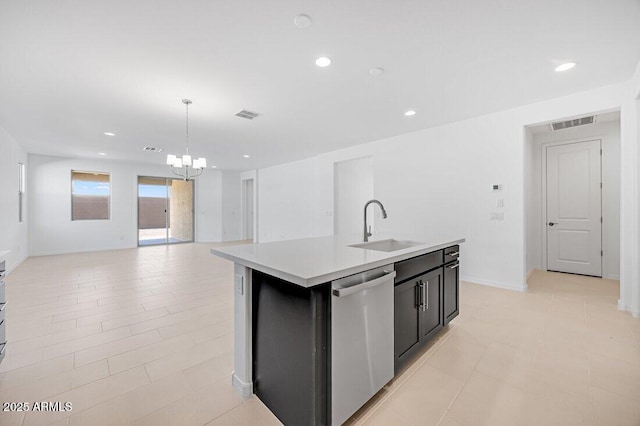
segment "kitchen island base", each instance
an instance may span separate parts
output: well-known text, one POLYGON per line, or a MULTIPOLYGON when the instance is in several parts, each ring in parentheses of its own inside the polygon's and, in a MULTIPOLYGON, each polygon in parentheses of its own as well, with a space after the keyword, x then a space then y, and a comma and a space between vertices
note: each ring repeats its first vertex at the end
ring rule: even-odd
POLYGON ((212 249, 212 253, 235 261, 234 322, 234 368, 232 383, 242 397, 247 398, 255 393, 283 424, 319 425, 340 424, 353 414, 419 352, 433 335, 458 314, 458 245, 463 239, 416 246, 394 253, 375 253, 357 248, 345 249, 332 238, 236 246, 220 249, 212 249), (353 390, 370 387, 369 397, 353 397, 352 382, 357 384, 353 390), (373 367, 368 356, 373 353, 384 360, 385 368, 373 367), (332 398, 353 400, 347 409, 338 410, 332 398), (374 308, 368 308, 371 295, 376 292, 379 300, 389 301, 374 308), (344 309, 346 316, 336 315, 339 300, 344 309), (359 322, 364 325, 347 332, 347 328, 359 322), (357 372, 361 366, 371 374, 363 375, 357 372), (374 334, 389 336, 381 339, 371 338, 374 334), (336 339, 340 333, 354 337, 336 339), (406 313, 398 316, 399 309, 406 309, 406 313), (370 312, 377 312, 378 316, 369 318, 370 312), (355 378, 370 377, 371 381, 355 378), (357 356, 342 356, 355 352, 357 356), (314 273, 301 273, 311 269, 314 273))

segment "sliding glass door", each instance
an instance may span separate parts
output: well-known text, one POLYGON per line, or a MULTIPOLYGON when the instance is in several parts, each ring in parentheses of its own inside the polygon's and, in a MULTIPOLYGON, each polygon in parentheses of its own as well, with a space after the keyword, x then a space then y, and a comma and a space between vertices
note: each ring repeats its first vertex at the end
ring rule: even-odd
POLYGON ((193 181, 189 181, 167 178, 145 177, 138 177, 138 245, 148 245, 192 242, 194 233, 193 206, 193 181))

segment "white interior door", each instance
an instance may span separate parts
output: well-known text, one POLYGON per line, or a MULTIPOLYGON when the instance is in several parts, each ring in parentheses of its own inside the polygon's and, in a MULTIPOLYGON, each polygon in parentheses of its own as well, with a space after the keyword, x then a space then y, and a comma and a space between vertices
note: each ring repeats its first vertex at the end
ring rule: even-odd
POLYGON ((598 276, 602 276, 601 196, 601 145, 599 140, 547 147, 547 266, 548 270, 598 276))

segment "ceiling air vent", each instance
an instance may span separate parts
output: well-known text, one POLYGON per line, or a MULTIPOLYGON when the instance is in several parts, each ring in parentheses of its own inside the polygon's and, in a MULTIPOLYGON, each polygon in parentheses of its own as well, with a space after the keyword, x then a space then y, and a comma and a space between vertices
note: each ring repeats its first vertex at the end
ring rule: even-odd
POLYGON ((162 149, 160 148, 145 146, 143 149, 143 151, 154 152, 162 152, 162 149))
POLYGON ((565 121, 551 123, 552 130, 556 131, 568 128, 589 124, 593 124, 595 121, 595 116, 589 116, 576 119, 565 121))
POLYGON ((242 110, 235 114, 235 116, 247 119, 252 120, 261 116, 261 114, 243 109, 244 110, 242 110))

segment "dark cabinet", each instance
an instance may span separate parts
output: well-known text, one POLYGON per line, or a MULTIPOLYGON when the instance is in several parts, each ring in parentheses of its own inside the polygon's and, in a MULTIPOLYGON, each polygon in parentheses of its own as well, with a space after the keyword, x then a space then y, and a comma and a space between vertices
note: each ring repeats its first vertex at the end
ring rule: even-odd
POLYGON ((459 246, 455 245, 447 248, 444 251, 444 288, 443 293, 444 305, 444 324, 447 324, 458 315, 459 311, 459 246))
POLYGON ((396 272, 404 281, 400 282, 396 281, 394 296, 394 368, 396 372, 406 364, 420 348, 444 326, 442 311, 443 284, 442 251, 439 251, 418 257, 396 264, 396 272), (408 278, 406 277, 416 273, 420 274, 408 278), (424 272, 430 267, 430 271, 424 272))
POLYGON ((459 261, 455 261, 444 266, 444 289, 443 293, 444 303, 443 302, 444 310, 444 325, 448 324, 451 320, 457 316, 459 312, 459 261))
POLYGON ((420 322, 420 330, 421 340, 426 341, 430 339, 444 326, 442 316, 442 299, 443 277, 442 268, 438 268, 420 277, 419 283, 420 287, 420 293, 422 298, 420 308, 421 315, 420 322))
POLYGON ((394 287, 394 351, 395 361, 394 366, 397 367, 398 360, 402 361, 413 353, 413 349, 417 347, 420 342, 420 332, 419 328, 420 320, 419 302, 420 298, 419 291, 419 287, 416 280, 410 280, 398 285, 394 287))
POLYGON ((459 307, 458 245, 396 263, 395 268, 397 273, 394 296, 394 366, 396 373, 431 339, 450 321, 458 315, 459 307))

